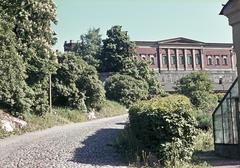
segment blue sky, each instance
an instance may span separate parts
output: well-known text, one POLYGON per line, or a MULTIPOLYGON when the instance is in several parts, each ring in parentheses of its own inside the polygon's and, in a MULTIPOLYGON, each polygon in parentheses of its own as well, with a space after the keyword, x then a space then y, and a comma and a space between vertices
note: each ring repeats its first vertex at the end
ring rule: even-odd
POLYGON ((191 38, 195 40, 207 42, 232 42, 231 28, 228 24, 227 18, 219 15, 222 5, 228 1, 226 0, 55 0, 57 6, 58 16, 57 15, 58 23, 54 28, 57 34, 58 42, 53 48, 63 51, 63 47, 64 41, 72 40, 76 41, 79 39, 80 35, 86 33, 88 29, 93 27, 101 29, 102 38, 106 38, 106 31, 114 25, 122 25, 124 30, 127 30, 132 40, 161 40, 170 38, 181 37, 191 38))

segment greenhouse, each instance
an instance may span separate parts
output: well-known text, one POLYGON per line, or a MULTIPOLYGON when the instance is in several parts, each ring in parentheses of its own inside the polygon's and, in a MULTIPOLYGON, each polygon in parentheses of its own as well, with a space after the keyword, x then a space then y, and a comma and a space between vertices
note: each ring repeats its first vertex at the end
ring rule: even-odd
POLYGON ((236 156, 240 157, 240 146, 238 146, 239 137, 238 136, 239 121, 238 112, 238 99, 239 95, 238 90, 238 80, 236 79, 216 109, 213 114, 213 132, 214 136, 215 152, 218 154, 225 156, 235 157, 236 156))

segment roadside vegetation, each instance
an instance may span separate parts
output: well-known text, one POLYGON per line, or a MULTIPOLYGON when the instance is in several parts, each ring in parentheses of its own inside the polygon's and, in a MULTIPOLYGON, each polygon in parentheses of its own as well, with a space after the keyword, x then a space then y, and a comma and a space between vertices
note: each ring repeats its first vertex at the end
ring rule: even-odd
MULTIPOLYGON (((21 129, 17 129, 13 132, 9 133, 5 132, 1 129, 0 130, 0 138, 3 138, 12 135, 19 135, 28 132, 45 129, 66 124, 82 122, 87 121, 89 121, 87 114, 87 113, 77 109, 66 108, 62 107, 54 107, 52 113, 46 113, 46 115, 42 116, 41 117, 35 114, 29 113, 24 113, 23 118, 28 124, 25 128, 21 129)), ((119 115, 126 114, 126 108, 118 103, 117 102, 109 101, 105 101, 96 113, 96 117, 99 118, 111 117, 119 115)))
POLYGON ((218 101, 222 96, 212 92, 212 85, 206 73, 192 73, 179 80, 177 84, 177 94, 173 95, 158 96, 149 100, 143 100, 133 104, 130 108, 129 113, 129 122, 116 141, 115 144, 116 149, 120 152, 127 161, 138 167, 175 167, 179 168, 192 167, 198 167, 200 168, 211 167, 206 163, 199 162, 197 155, 200 152, 213 151, 213 146, 212 125, 211 114, 217 105, 218 101))

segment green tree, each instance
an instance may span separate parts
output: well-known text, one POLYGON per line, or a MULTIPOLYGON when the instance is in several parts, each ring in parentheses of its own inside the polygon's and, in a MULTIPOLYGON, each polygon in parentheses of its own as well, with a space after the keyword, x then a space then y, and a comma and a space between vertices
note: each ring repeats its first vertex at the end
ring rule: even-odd
POLYGON ((3 20, 0 15, 0 74, 1 78, 0 83, 0 106, 3 106, 3 108, 7 108, 13 115, 17 115, 24 112, 30 111, 31 103, 29 96, 30 96, 31 92, 25 81, 26 77, 26 70, 24 62, 20 56, 17 52, 16 47, 17 43, 16 42, 15 35, 12 31, 12 25, 3 20))
POLYGON ((60 105, 67 106, 84 110, 88 108, 94 108, 100 105, 105 99, 105 92, 102 83, 98 78, 96 69, 92 66, 88 65, 85 61, 73 54, 69 53, 70 54, 61 54, 58 59, 60 67, 57 71, 57 75, 53 75, 53 81, 54 85, 53 89, 54 97, 54 101, 55 105, 60 105))
POLYGON ((131 41, 126 31, 122 31, 122 27, 120 26, 114 26, 109 30, 107 31, 107 35, 108 37, 104 40, 103 41, 103 45, 102 52, 100 58, 101 62, 102 62, 101 66, 101 70, 104 72, 119 72, 123 69, 124 69, 128 60, 132 58, 136 53, 135 49, 136 47, 135 43, 131 41))
POLYGON ((149 97, 153 97, 157 95, 165 95, 165 93, 161 86, 161 85, 153 69, 151 69, 150 64, 149 62, 145 61, 137 61, 133 59, 130 59, 123 70, 122 69, 121 74, 124 74, 129 75, 137 79, 138 80, 142 80, 146 82, 147 82, 149 88, 148 91, 149 97))
POLYGON ((51 24, 56 23, 56 7, 53 0, 30 0, 26 1, 16 0, 0 0, 0 4, 1 12, 6 16, 5 20, 9 22, 13 23, 13 31, 15 34, 17 42, 17 52, 23 59, 26 64, 27 70, 27 82, 29 86, 33 89, 34 93, 33 101, 34 103, 32 107, 33 111, 39 114, 45 113, 48 109, 48 99, 47 95, 48 88, 49 74, 54 73, 56 69, 54 61, 56 56, 52 50, 52 46, 56 41, 55 34, 51 28, 51 24))
POLYGON ((204 104, 207 104, 209 100, 209 97, 212 92, 213 87, 211 82, 207 74, 206 73, 198 72, 194 72, 180 79, 177 83, 177 91, 180 93, 185 95, 190 98, 191 101, 193 105, 197 107, 202 107, 207 105, 204 104))
POLYGON ((98 59, 101 52, 101 45, 102 41, 100 33, 100 28, 97 29, 93 28, 94 29, 89 29, 87 33, 83 35, 80 36, 80 41, 74 48, 74 52, 78 53, 82 58, 84 60, 89 64, 95 67, 95 68, 99 68, 100 63, 99 59, 98 59))
POLYGON ((108 97, 110 100, 114 100, 119 102, 127 106, 129 106, 138 100, 147 99, 148 95, 148 85, 145 81, 139 80, 136 79, 128 75, 124 75, 116 74, 112 76, 111 76, 107 79, 105 85, 107 99, 108 97))

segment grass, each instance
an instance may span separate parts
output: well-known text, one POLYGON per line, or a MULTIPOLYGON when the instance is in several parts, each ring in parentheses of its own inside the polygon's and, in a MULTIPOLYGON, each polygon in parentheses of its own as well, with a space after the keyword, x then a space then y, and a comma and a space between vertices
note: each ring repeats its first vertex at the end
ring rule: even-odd
MULTIPOLYGON (((9 136, 12 135, 19 135, 28 132, 36 131, 37 130, 41 130, 49 128, 56 126, 72 123, 75 123, 87 121, 87 114, 75 109, 63 108, 55 107, 52 114, 48 113, 45 115, 41 117, 38 116, 33 114, 27 113, 23 115, 25 120, 28 124, 25 128, 21 129, 17 129, 13 132, 9 133, 5 132, 0 128, 0 138, 4 138, 9 136)), ((106 101, 100 108, 96 113, 97 118, 111 117, 123 114, 126 114, 127 112, 125 107, 115 102, 111 101, 106 101)))

